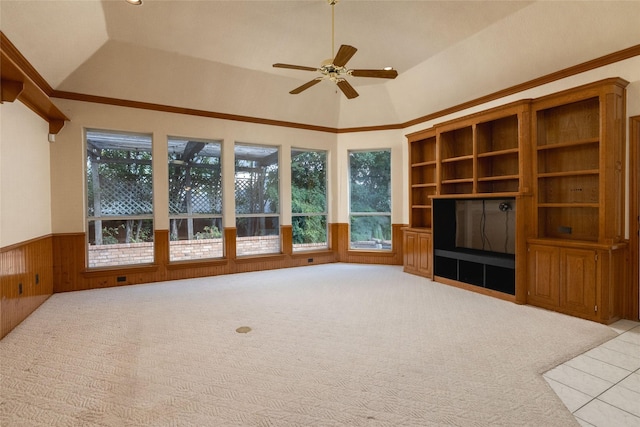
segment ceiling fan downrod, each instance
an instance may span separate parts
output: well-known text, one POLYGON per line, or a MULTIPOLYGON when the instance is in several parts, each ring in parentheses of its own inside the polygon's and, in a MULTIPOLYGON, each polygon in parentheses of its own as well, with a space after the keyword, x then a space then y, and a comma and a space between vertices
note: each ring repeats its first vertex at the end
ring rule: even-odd
POLYGON ((328 1, 331 6, 331 37, 332 35, 331 42, 331 58, 335 58, 335 53, 334 49, 335 45, 335 19, 334 8, 335 4, 340 0, 328 0, 328 1))

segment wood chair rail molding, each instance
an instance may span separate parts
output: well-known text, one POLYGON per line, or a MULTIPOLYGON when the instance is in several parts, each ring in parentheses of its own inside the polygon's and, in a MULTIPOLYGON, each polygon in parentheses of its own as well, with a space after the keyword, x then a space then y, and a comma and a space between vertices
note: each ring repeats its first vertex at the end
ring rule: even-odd
POLYGON ((640 55, 640 44, 518 84, 457 105, 400 123, 342 128, 338 128, 223 113, 129 100, 54 90, 0 30, 0 36, 2 55, 2 77, 3 81, 25 82, 26 87, 22 102, 50 123, 50 133, 57 133, 68 119, 48 98, 57 98, 134 108, 212 118, 333 133, 349 133, 403 129, 448 115, 571 76, 618 62, 640 55), (5 68, 9 67, 5 79, 5 68))

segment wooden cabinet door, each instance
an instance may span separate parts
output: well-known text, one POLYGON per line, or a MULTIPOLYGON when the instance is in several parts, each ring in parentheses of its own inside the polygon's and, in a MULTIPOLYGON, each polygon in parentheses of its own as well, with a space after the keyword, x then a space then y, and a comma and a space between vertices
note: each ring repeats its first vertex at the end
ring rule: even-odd
POLYGON ((404 267, 405 271, 417 271, 418 267, 417 263, 418 255, 418 244, 417 239, 418 233, 410 231, 404 231, 404 243, 403 247, 404 261, 404 267))
POLYGON ((551 246, 537 245, 530 245, 528 249, 528 303, 535 305, 551 308, 557 308, 560 304, 559 271, 559 248, 551 246))
POLYGON ((418 261, 418 270, 423 274, 429 277, 432 277, 432 243, 431 234, 425 233, 419 233, 418 236, 418 254, 419 252, 418 261))
POLYGON ((574 313, 583 317, 596 318, 596 301, 597 295, 596 282, 596 252, 593 250, 564 248, 560 248, 560 281, 561 285, 560 300, 560 305, 566 310, 574 313))

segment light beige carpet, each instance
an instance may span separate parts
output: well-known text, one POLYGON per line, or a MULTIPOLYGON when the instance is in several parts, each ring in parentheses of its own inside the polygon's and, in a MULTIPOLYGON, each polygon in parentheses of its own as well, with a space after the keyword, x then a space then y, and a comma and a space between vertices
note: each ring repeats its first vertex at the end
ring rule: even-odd
POLYGON ((558 426, 577 425, 571 415, 540 375, 554 366, 616 335, 606 326, 461 290, 403 273, 400 267, 335 264, 52 295, 46 303, 0 342, 1 373, 0 422, 2 426, 484 426, 558 426), (250 333, 235 332, 241 326, 251 327, 250 333))

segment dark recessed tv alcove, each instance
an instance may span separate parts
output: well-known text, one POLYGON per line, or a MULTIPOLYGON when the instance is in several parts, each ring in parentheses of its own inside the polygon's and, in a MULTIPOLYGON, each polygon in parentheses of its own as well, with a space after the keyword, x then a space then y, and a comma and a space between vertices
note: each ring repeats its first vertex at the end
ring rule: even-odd
POLYGON ((436 198, 433 202, 433 236, 434 258, 434 275, 444 278, 474 285, 508 294, 515 295, 515 215, 516 203, 514 198, 458 199, 444 198, 440 199, 436 198))

